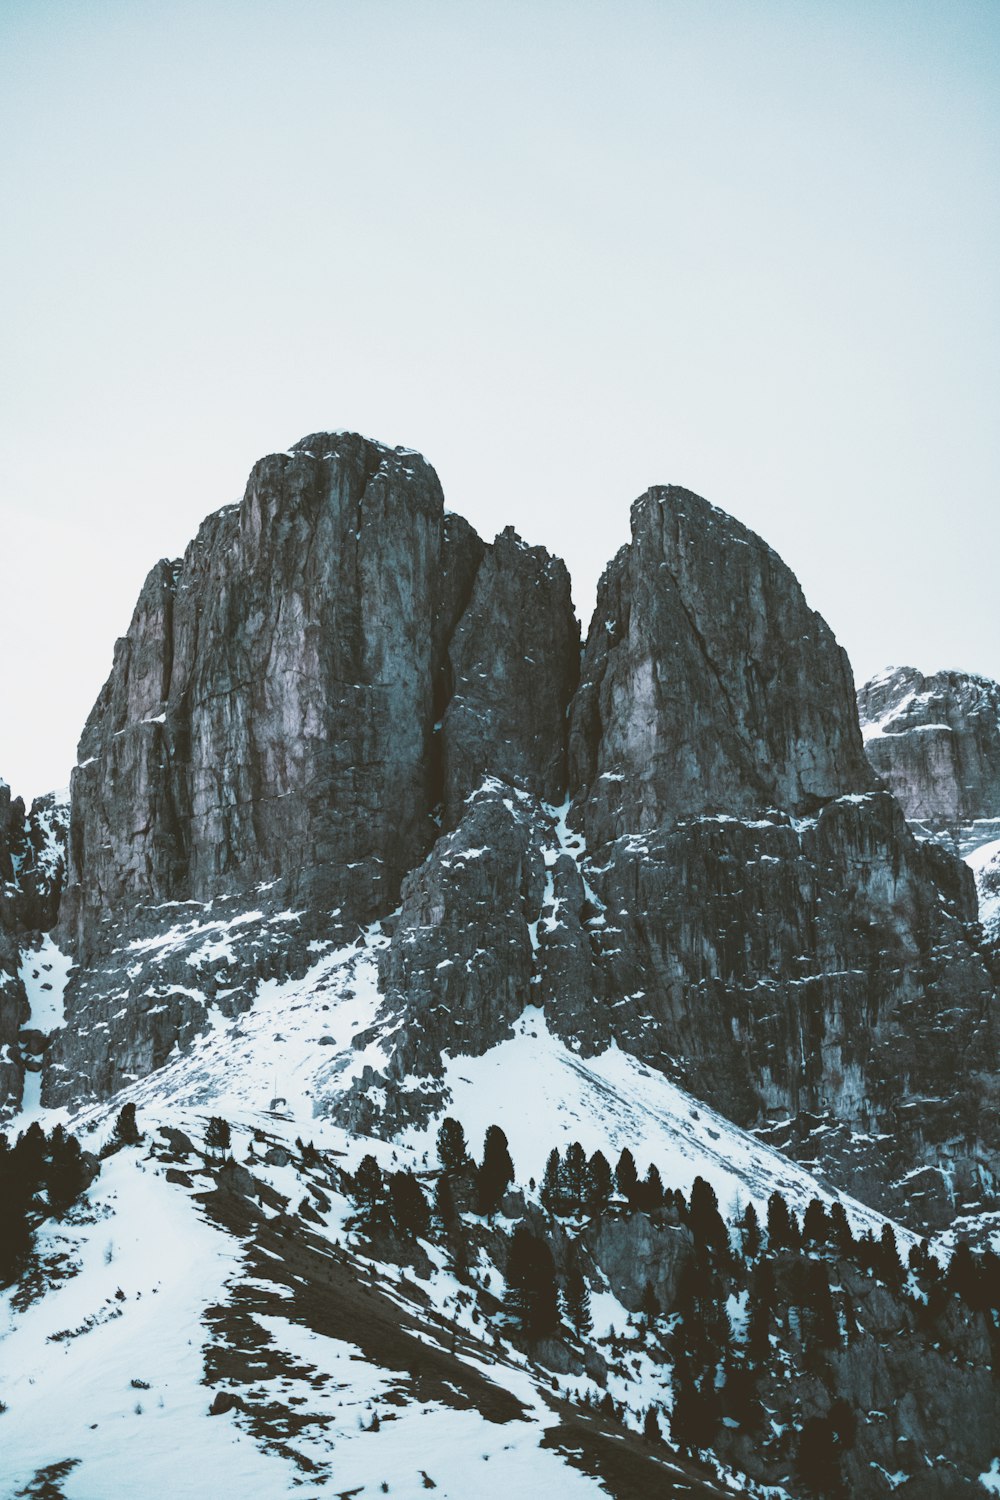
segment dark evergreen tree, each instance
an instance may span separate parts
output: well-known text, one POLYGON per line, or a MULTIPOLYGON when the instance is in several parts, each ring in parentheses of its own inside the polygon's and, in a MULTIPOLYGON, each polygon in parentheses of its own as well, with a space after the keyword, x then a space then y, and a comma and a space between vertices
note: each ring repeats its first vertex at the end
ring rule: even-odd
POLYGON ((485 1132, 483 1161, 477 1172, 476 1180, 478 1212, 482 1215, 491 1216, 496 1212, 507 1189, 514 1180, 514 1169, 509 1152, 507 1139, 500 1126, 492 1125, 485 1132))
POLYGON ((562 1172, 562 1163, 559 1149, 554 1147, 548 1156, 540 1190, 540 1198, 543 1205, 550 1213, 559 1214, 563 1211, 562 1172))
POLYGON ((510 1241, 506 1276, 508 1288, 508 1306, 523 1332, 532 1339, 550 1336, 557 1331, 559 1319, 558 1289, 556 1285, 554 1260, 547 1242, 535 1236, 523 1225, 518 1225, 510 1241))
POLYGON ((963 1240, 957 1244, 944 1276, 944 1284, 947 1292, 957 1296, 971 1308, 978 1310, 983 1302, 980 1280, 980 1269, 967 1241, 963 1240))
POLYGON ((692 1185, 690 1200, 688 1223, 696 1242, 718 1253, 729 1253, 729 1235, 719 1210, 717 1197, 711 1186, 701 1176, 696 1176, 692 1185))
POLYGON ((49 1145, 48 1162, 45 1172, 45 1184, 49 1205, 53 1214, 61 1218, 80 1197, 88 1185, 89 1177, 78 1140, 75 1136, 66 1133, 60 1124, 53 1129, 49 1145))
POLYGON ((740 1222, 741 1237, 744 1255, 749 1260, 755 1260, 760 1252, 762 1242, 762 1238, 759 1220, 754 1204, 749 1202, 740 1222))
POLYGON ((214 1152, 228 1153, 231 1143, 231 1133, 229 1124, 225 1119, 219 1116, 212 1116, 209 1120, 205 1135, 205 1142, 208 1149, 214 1152))
POLYGON ((664 1192, 661 1175, 655 1164, 651 1164, 643 1181, 637 1185, 633 1197, 633 1201, 638 1208, 647 1213, 654 1213, 663 1207, 664 1199, 664 1192))
POLYGON ((578 1336, 583 1337, 592 1331, 593 1325, 590 1303, 590 1293, 575 1254, 569 1261, 565 1278, 564 1299, 566 1314, 578 1336))
POLYGON ((647 1279, 644 1288, 640 1309, 647 1330, 651 1328, 656 1321, 661 1315, 662 1309, 654 1287, 651 1280, 647 1279))
POLYGON ((771 1195, 768 1201, 767 1228, 769 1249, 772 1253, 783 1250, 795 1250, 799 1248, 801 1239, 797 1223, 782 1194, 776 1190, 771 1195))
POLYGON ((803 1220, 802 1241, 804 1246, 821 1246, 827 1243, 830 1232, 830 1223, 826 1208, 820 1200, 813 1197, 807 1206, 803 1220))
POLYGON ((891 1224, 887 1222, 883 1226, 878 1244, 877 1265, 877 1274, 889 1288, 898 1291, 902 1286, 905 1274, 899 1254, 895 1233, 891 1224))
POLYGON ((571 1212, 578 1212, 582 1207, 585 1199, 587 1179, 587 1158, 580 1142, 573 1142, 567 1147, 563 1167, 563 1180, 565 1196, 571 1212))
POLYGON ((643 1436, 646 1443, 657 1444, 662 1443, 662 1434, 657 1414, 655 1408, 651 1406, 646 1412, 643 1425, 643 1436))
POLYGON ((139 1145, 143 1139, 136 1120, 136 1105, 130 1102, 123 1106, 116 1120, 110 1141, 103 1154, 110 1155, 123 1148, 139 1145))
POLYGON ((470 1160, 464 1130, 460 1122, 451 1117, 447 1117, 442 1121, 437 1138, 437 1149, 439 1161, 443 1170, 448 1173, 460 1172, 470 1166, 470 1160))
POLYGON ((434 1215, 447 1233, 457 1221, 458 1217, 450 1182, 448 1175, 443 1171, 435 1184, 434 1215))
POLYGON ((758 1433, 764 1426, 764 1412, 756 1391, 756 1375, 752 1366, 730 1360, 727 1365, 720 1401, 721 1414, 752 1435, 758 1433))
POLYGON ((618 1191, 633 1207, 639 1179, 634 1157, 628 1148, 624 1148, 621 1153, 616 1167, 615 1180, 618 1191))
POLYGON ((855 1238, 841 1200, 835 1200, 830 1209, 829 1218, 829 1241, 839 1258, 847 1260, 852 1259, 855 1249, 855 1238))
POLYGON ((412 1173, 407 1171, 396 1171, 391 1174, 388 1185, 391 1217, 397 1231, 404 1238, 416 1239, 427 1235, 430 1227, 429 1209, 421 1187, 412 1173))
POLYGON ((360 1220, 367 1227, 372 1227, 383 1215, 385 1204, 385 1187, 382 1172, 375 1158, 369 1154, 362 1159, 354 1178, 354 1196, 360 1220))
POLYGON ((600 1215, 608 1205, 612 1188, 612 1174, 609 1162, 603 1153, 599 1149, 590 1158, 587 1165, 586 1196, 586 1205, 591 1214, 600 1215))

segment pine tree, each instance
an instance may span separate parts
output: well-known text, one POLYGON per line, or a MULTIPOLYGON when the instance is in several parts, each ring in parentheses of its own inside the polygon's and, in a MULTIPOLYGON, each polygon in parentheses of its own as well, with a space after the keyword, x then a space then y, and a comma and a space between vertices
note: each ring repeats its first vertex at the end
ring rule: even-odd
POLYGON ((711 1186, 701 1176, 696 1176, 692 1185, 689 1210, 689 1226, 697 1244, 701 1244, 718 1253, 729 1252, 729 1236, 719 1210, 717 1197, 711 1186))
POLYGON ((647 1330, 651 1329, 653 1325, 661 1315, 662 1309, 654 1287, 652 1281, 647 1279, 644 1288, 640 1309, 647 1330))
POLYGON ((825 1244, 829 1238, 830 1224, 826 1208, 820 1200, 813 1196, 808 1204, 804 1215, 802 1231, 802 1241, 805 1246, 813 1245, 818 1246, 825 1244))
POLYGON ((615 1180, 618 1191, 628 1202, 630 1206, 634 1206, 636 1191, 639 1182, 637 1169, 633 1155, 628 1148, 624 1148, 620 1155, 615 1174, 615 1180))
POLYGON ((786 1201, 779 1191, 774 1191, 768 1201, 767 1228, 769 1249, 772 1253, 782 1250, 795 1250, 799 1248, 801 1239, 797 1223, 786 1201))
POLYGON ((541 1203, 550 1213, 559 1214, 562 1210, 562 1163, 559 1148, 553 1148, 547 1159, 540 1192, 541 1203))
POLYGON ((748 1260, 755 1260, 760 1252, 762 1242, 762 1238, 758 1216, 754 1204, 750 1201, 740 1222, 743 1251, 748 1260))
POLYGON ((407 1171, 397 1171, 391 1174, 388 1184, 391 1216, 398 1233, 405 1238, 415 1239, 425 1237, 429 1231, 430 1219, 428 1206, 422 1190, 414 1175, 407 1171))
POLYGON ((448 1175, 443 1171, 435 1184, 434 1213, 446 1234, 458 1220, 458 1216, 448 1175))
POLYGON ((123 1106, 116 1120, 110 1142, 102 1154, 110 1155, 125 1147, 135 1146, 141 1143, 143 1136, 137 1125, 135 1104, 130 1102, 123 1106))
POLYGON ((523 1225, 518 1225, 509 1243, 506 1277, 508 1286, 508 1306, 524 1333, 531 1339, 546 1337, 556 1332, 559 1319, 558 1298, 553 1257, 548 1244, 534 1235, 523 1225))
POLYGON ((448 1173, 455 1173, 463 1170, 470 1165, 470 1160, 464 1130, 460 1122, 453 1118, 447 1116, 442 1122, 437 1138, 438 1157, 443 1170, 448 1173))
POLYGON ((661 1175, 655 1164, 651 1164, 648 1169, 646 1178, 636 1186, 633 1200, 636 1206, 646 1213, 654 1213, 663 1207, 664 1199, 664 1192, 661 1175))
POLYGON ((832 1496, 840 1491, 840 1460, 839 1447, 831 1422, 826 1418, 813 1417, 805 1420, 802 1425, 796 1455, 796 1471, 809 1494, 818 1497, 832 1496))
POLYGON ((49 1205, 53 1214, 60 1219, 83 1193, 88 1185, 89 1179, 79 1142, 75 1136, 66 1133, 60 1124, 54 1128, 50 1139, 48 1164, 45 1173, 45 1184, 49 1205))
POLYGON ((483 1162, 478 1170, 476 1180, 478 1213, 491 1217, 497 1210, 508 1187, 514 1181, 514 1169, 509 1152, 507 1138, 499 1126, 491 1125, 485 1133, 483 1162))
POLYGON ((844 1208, 840 1200, 835 1200, 830 1209, 828 1238, 839 1259, 845 1260, 853 1257, 856 1241, 844 1208))
POLYGON ((564 1301, 567 1316, 578 1336, 583 1337, 592 1331, 593 1325, 590 1304, 590 1293, 576 1257, 572 1256, 568 1266, 565 1281, 564 1301))
POLYGON ((565 1193, 571 1212, 577 1212, 583 1205, 586 1191, 587 1161, 583 1146, 578 1142, 572 1142, 567 1148, 564 1161, 563 1174, 565 1193))
POLYGON ((587 1165, 586 1196, 586 1206, 593 1215, 600 1215, 608 1205, 612 1188, 612 1174, 609 1162, 603 1153, 599 1149, 591 1157, 587 1165))
POLYGON ((360 1219, 364 1225, 371 1227, 382 1216, 385 1199, 385 1187, 382 1172, 375 1158, 369 1154, 362 1159, 354 1178, 354 1195, 360 1219))
POLYGON ((878 1244, 877 1273, 890 1289, 899 1290, 903 1283, 905 1273, 899 1254, 895 1233, 891 1224, 887 1222, 883 1226, 878 1244))
POLYGON ((231 1143, 231 1133, 229 1124, 225 1119, 219 1116, 212 1116, 209 1120, 205 1135, 205 1143, 207 1148, 212 1151, 224 1154, 229 1151, 231 1143))
POLYGON ((646 1412, 643 1425, 643 1438, 648 1443, 657 1444, 663 1441, 660 1425, 655 1408, 651 1406, 646 1412))

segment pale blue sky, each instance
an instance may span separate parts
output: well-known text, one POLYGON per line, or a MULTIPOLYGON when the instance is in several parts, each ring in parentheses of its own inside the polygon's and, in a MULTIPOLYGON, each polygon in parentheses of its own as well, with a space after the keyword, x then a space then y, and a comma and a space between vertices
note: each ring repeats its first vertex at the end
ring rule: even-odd
POLYGON ((0 485, 6 686, 0 720, 0 774, 27 795, 67 781, 77 737, 149 565, 181 550, 205 513, 239 496, 253 460, 320 427, 348 427, 423 451, 440 472, 448 502, 489 537, 507 523, 566 557, 587 616, 599 570, 626 537, 630 501, 651 483, 682 482, 738 516, 782 552, 864 676, 888 662, 1000 672, 1000 424, 1000 0, 684 0, 535 3, 109 3, 0 0, 0 287, 0 485))

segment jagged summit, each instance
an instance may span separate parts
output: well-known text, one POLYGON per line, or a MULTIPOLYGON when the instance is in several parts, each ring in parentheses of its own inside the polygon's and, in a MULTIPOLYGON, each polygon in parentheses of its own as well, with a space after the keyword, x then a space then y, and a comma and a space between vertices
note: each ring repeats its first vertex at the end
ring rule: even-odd
POLYGON ((616 1046, 682 1083, 740 1123, 770 1129, 841 1180, 859 1173, 870 1202, 905 1204, 921 1223, 946 1219, 948 1194, 978 1192, 975 1162, 995 1150, 1000 1123, 981 1081, 1000 1051, 994 985, 977 948, 975 885, 966 867, 917 843, 865 759, 848 662, 827 624, 810 609, 792 572, 763 540, 710 503, 677 486, 655 487, 632 506, 632 538, 606 568, 582 659, 565 564, 504 528, 491 544, 445 508, 436 474, 420 455, 343 433, 318 433, 255 464, 241 505, 210 516, 180 562, 153 569, 84 734, 74 779, 68 886, 58 932, 76 960, 44 1075, 47 1103, 110 1094, 188 1048, 222 1015, 236 1019, 268 984, 302 976, 329 945, 339 948, 384 923, 376 995, 349 1065, 329 1069, 316 1110, 385 1135, 447 1103, 445 1056, 478 1056, 502 1042, 527 1007, 540 1006, 554 1035, 586 1057, 616 1046), (948 1047, 929 1046, 948 990, 948 1047), (817 1146, 804 1121, 828 1121, 817 1146), (968 1133, 956 1149, 952 1122, 960 1115, 968 1133))

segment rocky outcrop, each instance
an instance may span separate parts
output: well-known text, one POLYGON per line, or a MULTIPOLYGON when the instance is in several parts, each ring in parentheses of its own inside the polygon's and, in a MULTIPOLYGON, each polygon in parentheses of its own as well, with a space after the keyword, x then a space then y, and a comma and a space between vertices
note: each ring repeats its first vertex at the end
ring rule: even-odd
POLYGON ((146 581, 126 637, 119 641, 111 674, 83 732, 73 786, 70 881, 63 925, 83 959, 98 951, 101 923, 135 907, 175 900, 205 900, 277 881, 286 901, 358 924, 392 908, 403 877, 424 855, 435 838, 444 763, 449 808, 456 809, 486 769, 555 793, 561 790, 561 743, 552 730, 574 686, 570 664, 575 628, 563 566, 506 534, 488 549, 464 522, 445 516, 437 476, 420 456, 343 434, 317 434, 255 465, 242 503, 211 516, 179 564, 159 563, 146 581), (554 636, 556 652, 542 658, 540 643, 554 636))
POLYGON ((839 794, 868 791, 874 784, 858 731, 849 663, 825 622, 809 608, 791 571, 761 539, 704 500, 678 487, 650 489, 632 508, 632 540, 610 564, 601 581, 570 726, 570 764, 576 806, 592 849, 620 835, 658 829, 676 818, 716 812, 745 816, 774 807, 806 815, 839 794))
POLYGON ((65 798, 53 793, 36 799, 27 815, 22 798, 11 799, 10 787, 0 781, 0 1110, 21 1103, 25 1063, 34 1068, 40 1066, 33 1056, 43 1041, 31 1024, 31 1007, 22 978, 23 956, 56 922, 64 878, 68 808, 65 798))
POLYGON ((908 666, 873 677, 857 692, 858 707, 868 759, 903 808, 907 818, 936 831, 951 831, 960 837, 962 828, 980 822, 997 822, 1000 837, 1000 684, 983 677, 956 672, 940 672, 928 677, 908 666))
MULTIPOLYGON (((826 626, 810 612, 791 573, 758 539, 687 491, 653 491, 633 508, 634 539, 605 573, 570 718, 571 825, 530 795, 488 784, 467 805, 465 816, 408 879, 381 970, 390 1080, 439 1077, 442 1052, 479 1053, 504 1037, 526 1003, 542 1005, 550 1028, 585 1054, 616 1044, 665 1071, 739 1123, 764 1129, 785 1148, 887 1209, 922 1224, 948 1222, 956 1203, 980 1207, 1000 1149, 1000 1028, 993 981, 980 950, 975 888, 969 870, 944 850, 915 840, 892 796, 879 790, 864 758, 846 660, 826 626)), ((437 1095, 423 1088, 411 1101, 417 1114, 432 1108, 437 1095)), ((367 1118, 356 1099, 340 1106, 354 1122, 367 1118)), ((385 1080, 368 1077, 359 1092, 382 1095, 385 1080)))
POLYGON ((579 676, 579 631, 572 606, 569 576, 564 564, 541 548, 527 547, 510 527, 499 535, 479 569, 468 606, 455 631, 448 650, 453 688, 443 720, 444 797, 447 822, 453 825, 460 817, 465 798, 475 791, 489 772, 546 800, 560 803, 566 791, 566 712, 579 676))
POLYGON ((565 793, 565 716, 577 673, 578 633, 564 565, 508 531, 486 546, 463 519, 445 513, 437 477, 421 456, 346 434, 316 434, 254 466, 243 501, 208 518, 180 563, 161 562, 148 576, 110 675, 84 729, 73 779, 69 879, 59 935, 79 961, 67 995, 70 1022, 54 1050, 46 1097, 54 1103, 87 1082, 100 1093, 148 1069, 201 1028, 217 993, 229 990, 247 1006, 261 978, 303 970, 313 941, 352 941, 359 928, 393 909, 405 874, 417 866, 487 773, 556 799, 565 793), (241 961, 193 989, 180 957, 162 966, 156 939, 177 923, 205 929, 241 910, 259 912, 263 942, 241 930, 228 950, 241 961))

